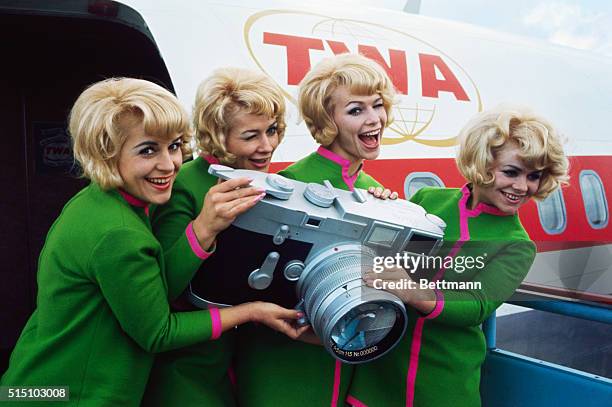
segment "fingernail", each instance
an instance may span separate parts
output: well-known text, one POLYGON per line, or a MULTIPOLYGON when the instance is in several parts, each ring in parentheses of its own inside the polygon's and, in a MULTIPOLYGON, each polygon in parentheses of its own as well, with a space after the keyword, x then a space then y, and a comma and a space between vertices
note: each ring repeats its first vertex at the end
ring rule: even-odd
POLYGON ((300 312, 298 312, 297 315, 298 318, 302 318, 304 315, 304 313, 300 312))
POLYGON ((265 193, 266 191, 266 189, 264 188, 257 188, 256 191, 260 193, 265 193))
POLYGON ((253 202, 257 202, 264 198, 266 194, 265 193, 261 193, 261 194, 254 198, 253 201, 253 202))

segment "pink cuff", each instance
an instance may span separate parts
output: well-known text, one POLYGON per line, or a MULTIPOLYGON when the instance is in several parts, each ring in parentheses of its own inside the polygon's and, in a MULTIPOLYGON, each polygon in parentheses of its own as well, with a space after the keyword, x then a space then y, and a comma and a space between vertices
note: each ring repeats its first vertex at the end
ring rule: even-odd
POLYGON ((426 314, 425 319, 433 319, 437 317, 442 311, 444 307, 444 298, 443 294, 440 290, 436 289, 434 289, 434 290, 436 297, 436 305, 433 311, 427 315, 426 314))
POLYGON ((350 395, 348 395, 346 399, 346 401, 350 406, 357 407, 366 407, 368 406, 354 397, 350 395))
POLYGON ((193 229, 193 222, 190 222, 187 227, 185 231, 189 244, 194 254, 199 258, 203 260, 207 259, 214 251, 214 247, 210 252, 206 252, 200 245, 196 235, 193 229))
POLYGON ((220 315, 218 308, 210 308, 209 310, 210 312, 212 324, 212 332, 211 339, 213 340, 218 339, 221 335, 222 331, 222 327, 220 315))

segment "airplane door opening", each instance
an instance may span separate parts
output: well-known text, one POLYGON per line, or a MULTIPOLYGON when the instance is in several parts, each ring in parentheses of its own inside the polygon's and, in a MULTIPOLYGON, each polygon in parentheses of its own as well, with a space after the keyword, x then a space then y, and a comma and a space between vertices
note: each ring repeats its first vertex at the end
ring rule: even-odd
POLYGON ((0 138, 3 168, 0 174, 2 189, 0 196, 0 256, 2 260, 0 267, 0 328, 0 375, 6 369, 11 351, 25 323, 35 307, 37 260, 48 230, 66 202, 79 190, 86 185, 86 181, 77 177, 74 166, 70 139, 66 132, 67 115, 76 98, 85 87, 96 81, 115 76, 133 76, 153 81, 173 91, 166 66, 146 25, 138 13, 118 3, 108 2, 115 8, 93 11, 86 0, 74 2, 28 2, 24 7, 15 2, 9 5, 0 5, 0 52, 3 62, 0 66, 0 86, 3 92, 0 101, 0 138))

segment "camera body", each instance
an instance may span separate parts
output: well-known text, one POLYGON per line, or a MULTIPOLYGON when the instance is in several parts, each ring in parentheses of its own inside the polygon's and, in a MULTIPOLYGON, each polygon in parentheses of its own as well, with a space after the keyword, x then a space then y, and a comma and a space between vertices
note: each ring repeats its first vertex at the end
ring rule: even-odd
POLYGON ((232 168, 220 165, 210 165, 209 173, 223 179, 246 177, 253 179, 251 185, 265 189, 267 195, 259 203, 236 219, 230 227, 218 236, 216 252, 206 260, 190 285, 188 295, 194 305, 204 308, 211 306, 221 307, 259 300, 273 302, 289 308, 296 307, 303 310, 309 323, 332 355, 345 362, 358 363, 374 359, 389 351, 402 336, 406 326, 406 313, 402 302, 390 293, 365 286, 362 280, 363 272, 372 271, 374 256, 405 252, 430 255, 441 244, 445 223, 417 205, 403 200, 381 200, 360 189, 351 192, 334 188, 327 181, 325 185, 290 180, 279 175, 232 168))

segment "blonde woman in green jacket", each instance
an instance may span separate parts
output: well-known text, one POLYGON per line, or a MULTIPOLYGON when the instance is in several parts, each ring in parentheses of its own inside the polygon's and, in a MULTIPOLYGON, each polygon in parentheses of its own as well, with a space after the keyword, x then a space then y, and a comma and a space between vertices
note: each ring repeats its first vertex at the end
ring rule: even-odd
POLYGON ((404 337, 397 347, 380 359, 356 367, 347 403, 355 407, 378 407, 395 406, 418 407, 475 407, 481 405, 480 392, 481 368, 486 356, 485 338, 480 325, 505 301, 512 295, 528 272, 536 254, 536 248, 519 220, 518 209, 531 199, 543 199, 567 181, 568 161, 564 153, 560 136, 549 122, 523 108, 499 108, 478 114, 460 133, 461 143, 456 165, 467 182, 462 188, 422 188, 410 200, 442 219, 447 224, 442 249, 415 275, 395 267, 378 273, 365 273, 364 280, 370 287, 387 289, 407 304, 408 326, 404 337), (433 286, 409 285, 426 276, 433 286), (409 288, 390 290, 388 286, 409 288))
MULTIPOLYGON (((152 234, 148 214, 148 204, 164 204, 170 197, 172 186, 191 135, 186 113, 172 94, 155 84, 142 80, 124 78, 107 80, 94 84, 80 95, 71 112, 69 130, 74 142, 75 157, 92 183, 73 197, 66 205, 50 230, 39 259, 37 308, 28 321, 11 356, 8 369, 0 381, 1 386, 69 386, 69 402, 60 405, 89 406, 139 406, 153 361, 153 352, 165 351, 218 338, 222 332, 247 321, 260 320, 259 315, 274 315, 279 319, 294 319, 298 314, 269 304, 253 303, 222 310, 172 313, 168 305, 164 255, 161 246, 152 234)), ((201 243, 192 226, 184 232, 188 235, 183 261, 197 268, 204 256, 201 243)), ((274 326, 281 331, 286 325, 274 326)), ((41 402, 45 407, 54 403, 41 402)))
MULTIPOLYGON (((221 182, 207 172, 210 164, 219 163, 235 168, 267 172, 274 152, 284 136, 285 122, 285 104, 281 89, 263 73, 245 69, 228 67, 217 70, 200 84, 196 96, 193 117, 199 156, 184 166, 178 175, 170 202, 155 209, 152 219, 154 232, 164 249, 167 262, 166 275, 170 286, 169 295, 176 308, 190 308, 189 303, 180 295, 195 274, 209 272, 206 262, 196 267, 185 261, 181 263, 186 238, 184 230, 199 213, 206 216, 203 229, 197 233, 205 242, 202 247, 214 246, 217 235, 229 226, 236 217, 256 204, 265 194, 248 186, 250 179, 221 182)), ((223 334, 218 341, 200 344, 157 355, 145 398, 146 406, 189 405, 201 405, 209 407, 235 406, 234 389, 231 382, 232 360, 235 351, 236 331, 232 330, 223 334)), ((294 338, 307 328, 292 331, 290 337, 294 338)), ((232 280, 228 278, 226 289, 231 289, 232 280)))
MULTIPOLYGON (((314 152, 278 173, 284 176, 304 182, 322 183, 328 179, 334 187, 349 190, 362 187, 381 199, 397 198, 397 193, 393 193, 363 171, 364 160, 372 160, 378 158, 383 132, 390 122, 390 115, 395 93, 390 79, 377 63, 360 55, 344 54, 323 60, 313 67, 300 84, 298 107, 311 134, 320 147, 314 152)), ((289 407, 316 406, 343 406, 354 368, 350 365, 341 363, 328 354, 311 331, 304 334, 302 339, 311 343, 292 341, 264 327, 245 326, 240 332, 240 340, 237 360, 237 373, 240 405, 244 407, 271 407, 280 405, 289 407)))

